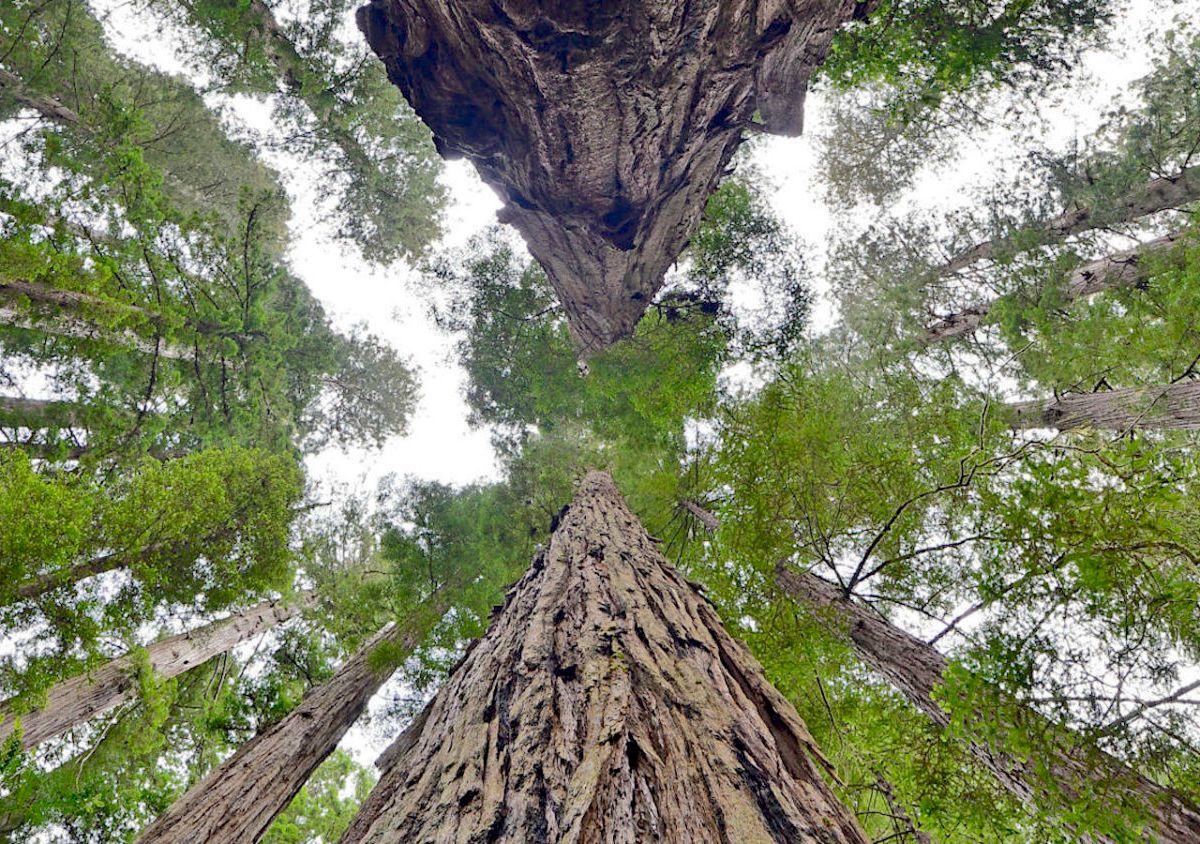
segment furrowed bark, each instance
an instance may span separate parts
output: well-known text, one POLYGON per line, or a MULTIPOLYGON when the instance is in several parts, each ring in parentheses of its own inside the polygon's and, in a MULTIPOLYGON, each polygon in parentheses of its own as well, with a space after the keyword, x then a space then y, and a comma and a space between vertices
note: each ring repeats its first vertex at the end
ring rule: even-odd
POLYGON ((752 844, 759 842, 866 842, 865 836, 822 778, 826 763, 791 704, 769 684, 749 651, 726 633, 714 608, 667 563, 604 473, 590 473, 528 573, 508 594, 485 636, 469 652, 422 715, 382 758, 387 769, 342 839, 342 844, 442 841, 626 843, 645 842, 752 844))
POLYGON ((1084 429, 1108 430, 1163 429, 1200 430, 1200 381, 1192 380, 1157 386, 1119 389, 1092 393, 1064 394, 1052 400, 1008 404, 1003 411, 1012 427, 1018 429, 1051 428, 1061 430, 1084 429))
POLYGON ((243 746, 237 753, 184 794, 140 836, 138 844, 247 844, 258 841, 364 710, 368 702, 392 672, 371 667, 370 658, 379 646, 392 642, 411 650, 419 643, 416 635, 392 623, 371 638, 328 682, 310 691, 299 705, 282 720, 243 746))
MULTIPOLYGON (((776 582, 784 593, 809 606, 833 611, 859 657, 941 727, 949 727, 950 717, 933 697, 948 668, 948 661, 932 647, 844 597, 843 591, 811 574, 799 572, 782 563, 776 568, 776 582)), ((1096 789, 1116 808, 1149 813, 1160 842, 1172 844, 1200 841, 1200 810, 1166 788, 1137 774, 1118 760, 1099 750, 1084 752, 1077 741, 1062 741, 1055 756, 1038 760, 1063 795, 1074 796, 1096 789)), ((998 748, 973 742, 970 750, 983 767, 990 771, 1005 789, 1026 804, 1037 806, 1045 794, 1046 785, 1032 762, 1013 756, 998 748)), ((1028 709, 1029 722, 1043 724, 1045 735, 1068 737, 1065 730, 1049 723, 1028 709)), ((1088 840, 1113 841, 1106 838, 1088 840)))
MULTIPOLYGON (((111 661, 98 669, 59 683, 49 689, 45 704, 39 709, 22 714, 14 701, 0 702, 0 742, 13 733, 16 717, 21 721, 21 747, 29 749, 133 698, 137 693, 136 663, 129 657, 123 657, 111 661)), ((289 619, 312 600, 310 592, 293 605, 267 601, 195 630, 153 643, 146 648, 149 666, 160 680, 175 677, 289 619)))
MULTIPOLYGON (((1173 176, 1153 179, 1118 200, 1114 206, 1098 209, 1092 206, 1083 206, 1064 213, 1031 228, 1044 242, 1058 242, 1070 236, 1104 225, 1129 222, 1163 211, 1182 207, 1200 199, 1200 167, 1188 168, 1173 176)), ((979 243, 953 257, 942 269, 943 274, 954 273, 979 261, 991 259, 1004 250, 1012 248, 1014 241, 1007 236, 979 243)))
MULTIPOLYGON (((1070 302, 1107 290, 1116 288, 1142 286, 1147 280, 1147 265, 1168 252, 1179 242, 1180 235, 1172 234, 1140 245, 1131 249, 1083 264, 1071 272, 1063 289, 1063 300, 1070 302)), ((992 300, 978 303, 946 317, 931 325, 921 339, 923 345, 931 345, 975 332, 986 320, 998 300, 992 300)))
POLYGON ((874 6, 845 0, 783 1, 715 0, 699 3, 628 0, 600 3, 565 3, 542 0, 374 0, 359 10, 359 28, 417 113, 432 129, 439 152, 445 157, 468 157, 505 203, 499 219, 518 228, 556 290, 583 358, 629 335, 662 284, 663 276, 697 228, 705 204, 758 113, 763 121, 755 127, 774 134, 799 135, 808 78, 826 55, 837 27, 874 6))

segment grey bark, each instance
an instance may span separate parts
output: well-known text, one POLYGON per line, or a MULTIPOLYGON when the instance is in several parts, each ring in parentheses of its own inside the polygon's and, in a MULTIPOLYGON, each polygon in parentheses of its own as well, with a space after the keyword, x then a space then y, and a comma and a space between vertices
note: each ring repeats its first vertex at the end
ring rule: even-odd
POLYGON ((70 124, 88 132, 92 131, 82 121, 76 112, 54 99, 41 96, 27 90, 18 76, 9 71, 0 68, 0 93, 5 94, 23 106, 29 108, 44 117, 55 122, 70 124))
MULTIPOLYGON (((1170 250, 1178 243, 1180 235, 1172 234, 1079 266, 1070 273, 1063 289, 1063 297, 1068 303, 1113 288, 1141 286, 1148 280, 1147 266, 1170 250)), ((973 333, 983 324, 996 304, 996 299, 975 304, 943 318, 929 327, 922 338, 923 345, 931 345, 956 337, 973 333)))
POLYGON ((822 756, 790 703, 768 683, 750 652, 726 633, 714 608, 667 563, 604 473, 590 473, 529 572, 508 594, 485 636, 466 656, 422 715, 382 758, 386 770, 342 840, 342 844, 449 841, 635 844, 639 842, 754 844, 761 842, 866 842, 867 838, 824 781, 822 756))
MULTIPOLYGON (((941 727, 949 727, 950 717, 933 696, 948 669, 948 661, 931 646, 901 630, 845 597, 841 589, 808 573, 799 572, 782 563, 776 568, 776 582, 784 593, 809 606, 832 611, 861 660, 891 683, 903 696, 941 727)), ((1200 810, 1169 789, 1144 778, 1101 750, 1082 751, 1079 742, 1032 711, 1026 710, 1029 722, 1041 724, 1043 735, 1062 737, 1054 756, 1037 760, 1058 788, 1068 797, 1088 792, 1093 798, 1101 794, 1116 808, 1148 813, 1162 844, 1183 844, 1200 841, 1200 810)), ((990 745, 974 742, 970 748, 975 758, 1017 799, 1036 807, 1045 794, 1046 784, 1033 763, 990 745)))
MULTIPOLYGON (((1200 167, 1188 168, 1173 176, 1153 179, 1120 198, 1111 206, 1097 207, 1085 205, 1068 211, 1033 227, 1031 231, 1040 236, 1043 242, 1058 242, 1070 236, 1104 225, 1128 222, 1163 211, 1182 207, 1200 199, 1200 167)), ((1008 236, 979 243, 953 257, 943 268, 944 273, 949 274, 965 268, 976 262, 994 258, 997 254, 1013 247, 1014 241, 1008 236)))
POLYGON ((391 642, 410 650, 418 643, 415 635, 392 623, 371 638, 328 682, 310 691, 291 713, 247 744, 187 792, 141 834, 138 844, 247 844, 258 841, 358 717, 392 671, 371 666, 371 657, 378 647, 391 642))
MULTIPOLYGON (((22 713, 19 701, 0 702, 0 742, 13 734, 16 719, 20 719, 22 748, 29 749, 133 698, 137 692, 137 663, 128 656, 113 660, 93 671, 61 682, 48 689, 45 705, 35 710, 22 713)), ((179 675, 291 618, 312 599, 306 594, 297 602, 289 604, 267 601, 195 630, 153 643, 146 647, 148 663, 157 678, 168 679, 179 675)))
POLYGON ((1006 406, 1004 411, 1011 426, 1018 429, 1050 428, 1059 430, 1088 429, 1120 431, 1138 429, 1174 429, 1189 430, 1200 429, 1200 380, 1191 380, 1162 385, 1083 393, 1064 394, 1052 400, 1015 403, 1006 406))
POLYGON ((662 284, 663 276, 697 228, 706 202, 758 112, 766 132, 793 135, 800 133, 807 80, 827 53, 836 28, 875 5, 847 0, 811 0, 802 4, 780 0, 708 0, 692 3, 628 0, 600 3, 565 3, 540 0, 373 0, 359 10, 359 25, 393 81, 432 130, 442 156, 469 158, 505 203, 499 219, 519 229, 555 288, 583 358, 629 335, 662 284))
POLYGON ((34 399, 10 396, 0 396, 0 425, 11 427, 23 427, 33 429, 41 429, 55 427, 81 427, 85 425, 86 410, 80 405, 68 402, 34 399))

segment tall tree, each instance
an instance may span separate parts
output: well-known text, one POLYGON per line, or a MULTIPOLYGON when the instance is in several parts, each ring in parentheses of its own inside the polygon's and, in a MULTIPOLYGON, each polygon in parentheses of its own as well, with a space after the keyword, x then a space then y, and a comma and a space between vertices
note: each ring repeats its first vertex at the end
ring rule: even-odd
POLYGON ((269 601, 235 612, 229 617, 148 645, 143 653, 123 656, 85 674, 60 682, 46 691, 44 704, 26 713, 12 701, 0 702, 0 741, 19 731, 21 746, 27 749, 62 733, 77 724, 123 703, 135 693, 136 672, 149 669, 156 679, 169 679, 189 670, 293 617, 312 596, 301 596, 298 602, 269 601))
MULTIPOLYGON (((986 743, 971 744, 976 757, 1010 791, 1024 801, 1036 805, 1050 793, 1050 799, 1090 803, 1089 816, 1095 818, 1118 806, 1108 819, 1118 824, 1110 832, 1101 827, 1088 831, 1106 841, 1124 841, 1130 827, 1121 825, 1124 819, 1147 817, 1160 841, 1183 844, 1200 836, 1200 810, 1168 789, 1144 777, 1029 709, 1018 707, 1014 723, 1003 722, 1013 707, 998 701, 994 709, 977 717, 992 721, 992 730, 1022 733, 1033 751, 1026 757, 986 743)), ((835 585, 780 563, 775 574, 781 590, 809 606, 833 611, 837 623, 865 662, 889 680, 913 704, 942 726, 949 726, 952 720, 942 703, 942 685, 949 677, 949 662, 933 648, 848 599, 835 585)))
POLYGON ((1064 430, 1083 428, 1122 431, 1147 428, 1186 429, 1200 428, 1200 381, 1184 381, 1160 386, 1065 394, 1051 400, 1019 403, 1007 406, 1004 411, 1013 426, 1019 428, 1053 428, 1064 430))
POLYGON ((590 473, 531 570, 509 594, 493 624, 389 756, 389 768, 342 840, 344 844, 401 839, 488 836, 495 841, 566 840, 866 841, 863 833, 825 785, 822 757, 792 707, 770 686, 750 654, 725 632, 715 611, 667 564, 604 473, 590 473))
POLYGON ((391 672, 379 665, 377 651, 381 646, 409 650, 415 645, 413 635, 400 625, 389 625, 369 640, 329 681, 314 690, 291 712, 278 723, 240 748, 233 756, 182 796, 137 839, 141 844, 202 841, 224 844, 258 841, 351 726, 391 672))

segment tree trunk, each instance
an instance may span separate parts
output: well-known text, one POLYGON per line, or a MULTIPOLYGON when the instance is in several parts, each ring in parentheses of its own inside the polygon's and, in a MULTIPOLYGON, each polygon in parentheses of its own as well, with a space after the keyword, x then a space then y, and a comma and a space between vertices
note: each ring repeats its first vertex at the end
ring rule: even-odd
MULTIPOLYGON (((21 747, 28 749, 128 700, 137 694, 136 663, 127 656, 113 660, 96 670, 61 682, 50 688, 44 705, 39 709, 22 714, 14 701, 0 702, 0 742, 13 733, 15 717, 21 720, 21 747)), ((293 617, 301 608, 311 602, 310 592, 298 603, 286 605, 271 601, 264 602, 198 629, 147 645, 148 664, 159 679, 170 679, 293 617)))
POLYGON ((821 769, 827 766, 791 704, 769 684, 748 650, 726 633, 714 608, 666 562, 604 473, 590 473, 529 572, 508 595, 485 636, 468 653, 422 715, 383 758, 388 768, 342 839, 343 844, 433 841, 541 842, 737 842, 857 842, 868 840, 825 782, 821 769))
MULTIPOLYGON (((15 593, 18 598, 29 600, 40 597, 58 586, 76 583, 87 578, 126 567, 131 563, 125 555, 118 553, 109 553, 72 566, 64 571, 55 571, 45 572, 17 586, 15 593)), ((153 546, 147 551, 160 550, 153 546)))
POLYGON ((85 409, 81 405, 69 402, 33 399, 9 396, 0 396, 0 426, 28 428, 34 430, 49 428, 81 427, 85 425, 85 409))
MULTIPOLYGON (((833 610, 859 657, 941 727, 948 727, 950 718, 933 697, 948 667, 948 661, 933 648, 844 597, 842 590, 808 573, 800 573, 781 563, 776 570, 776 580, 782 591, 808 606, 833 610)), ((1094 800, 1101 796, 1133 813, 1148 812, 1163 844, 1193 844, 1200 839, 1200 811, 1171 791, 1135 773, 1118 760, 1098 750, 1084 752, 1078 739, 1071 741, 1064 731, 1030 710, 1025 710, 1030 723, 1039 723, 1045 735, 1063 737, 1056 755, 1036 761, 1063 794, 1073 798, 1083 794, 1094 800)), ((991 772, 1005 789, 1025 803, 1036 806, 1046 791, 1046 784, 1033 763, 991 746, 972 742, 971 750, 982 766, 991 772)))
POLYGON ((25 299, 38 306, 31 310, 11 305, 0 305, 0 324, 38 331, 53 335, 76 339, 91 340, 176 360, 190 360, 193 356, 192 350, 185 346, 166 343, 161 337, 147 338, 128 328, 107 329, 86 316, 88 310, 146 322, 155 327, 162 327, 166 321, 161 315, 142 307, 108 300, 102 297, 77 291, 63 290, 32 282, 10 280, 0 282, 0 297, 13 301, 25 299))
POLYGON ((247 844, 258 841, 364 710, 368 701, 392 672, 371 665, 371 657, 381 644, 399 644, 407 650, 417 646, 417 636, 391 623, 374 636, 323 685, 310 691, 292 713, 250 741, 180 798, 140 836, 138 844, 247 844))
POLYGON ((800 134, 807 80, 826 55, 836 28, 875 5, 847 0, 811 0, 807 2, 716 0, 700 3, 624 0, 602 3, 563 3, 538 0, 373 0, 359 11, 359 25, 393 81, 432 130, 438 150, 446 157, 467 156, 506 204, 499 217, 521 231, 533 255, 541 262, 563 305, 574 339, 585 356, 629 335, 699 223, 706 202, 758 113, 763 131, 791 135, 800 134))
MULTIPOLYGON (((1101 208, 1083 206, 1064 213, 1029 229, 1044 242, 1058 242, 1068 237, 1100 226, 1128 222, 1166 210, 1179 208, 1200 199, 1200 166, 1183 170, 1175 176, 1153 179, 1122 197, 1112 206, 1101 208)), ((944 274, 953 273, 979 261, 994 258, 997 253, 1013 247, 1014 241, 1007 236, 979 243, 957 255, 941 269, 944 274)))
POLYGON ((1182 381, 1161 386, 1118 389, 1099 392, 1066 394, 1049 401, 1035 401, 1010 404, 1004 410, 1012 427, 1019 429, 1051 428, 1061 430, 1089 428, 1099 430, 1165 429, 1200 430, 1200 381, 1182 381))
POLYGON ((31 109, 45 118, 58 123, 70 124, 90 133, 90 129, 84 124, 76 112, 52 98, 40 96, 27 90, 18 76, 7 70, 0 69, 0 93, 5 94, 23 106, 31 109))
MULTIPOLYGON (((1110 289, 1143 285, 1147 280, 1147 265, 1168 252, 1178 243, 1180 235, 1172 234, 1137 246, 1131 249, 1083 264, 1072 271, 1063 290, 1064 301, 1070 302, 1110 289)), ((986 319, 996 304, 996 299, 975 304, 942 319, 930 326, 922 338, 922 345, 931 345, 956 337, 974 333, 986 319)))

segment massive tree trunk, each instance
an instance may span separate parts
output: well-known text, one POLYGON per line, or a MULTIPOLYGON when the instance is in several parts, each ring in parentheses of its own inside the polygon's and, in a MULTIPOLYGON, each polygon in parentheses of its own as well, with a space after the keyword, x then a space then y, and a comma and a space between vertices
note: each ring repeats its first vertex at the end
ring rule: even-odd
MULTIPOLYGON (((1042 242, 1058 242, 1070 236, 1105 225, 1128 222, 1163 211, 1182 207, 1200 199, 1200 167, 1191 167, 1173 176, 1153 179, 1122 197, 1110 206, 1097 207, 1085 205, 1063 213, 1027 230, 1039 236, 1042 242)), ((979 243, 953 257, 941 270, 947 274, 963 269, 979 261, 994 258, 996 254, 1012 248, 1015 242, 1011 237, 1001 237, 979 243)))
MULTIPOLYGON (((1115 807, 1137 813, 1148 812, 1163 844, 1187 844, 1200 840, 1200 811, 1173 792, 1133 772, 1118 760, 1098 750, 1084 752, 1083 744, 1030 710, 1025 710, 1029 722, 1040 724, 1042 736, 1063 736, 1056 755, 1030 762, 983 743, 971 743, 972 754, 1011 793, 1025 803, 1037 806, 1048 788, 1037 769, 1041 767, 1062 793, 1070 797, 1085 795, 1094 800, 1102 797, 1115 807)), ((846 598, 840 589, 808 573, 800 573, 782 563, 776 569, 776 579, 782 591, 809 606, 832 610, 845 628, 845 632, 861 660, 885 678, 913 704, 944 728, 951 720, 934 697, 948 667, 947 659, 930 646, 846 598)))
POLYGON ((372 665, 371 657, 380 645, 391 644, 410 650, 418 644, 416 635, 393 623, 376 634, 323 685, 312 690, 290 714, 248 743, 181 797, 140 836, 138 844, 247 844, 258 841, 359 716, 391 671, 372 665))
MULTIPOLYGON (((1178 243, 1180 235, 1172 234, 1079 266, 1070 273, 1062 292, 1065 301, 1070 302, 1110 289, 1144 285, 1148 278, 1148 265, 1167 253, 1178 243)), ((956 337, 974 333, 986 319, 996 304, 996 299, 978 303, 941 319, 928 328, 922 338, 923 345, 931 345, 956 337)))
MULTIPOLYGON (((111 661, 98 669, 59 683, 49 689, 45 704, 37 710, 23 713, 13 701, 0 702, 0 742, 13 733, 16 718, 20 718, 22 747, 28 749, 128 700, 137 694, 136 662, 128 656, 111 661)), ((198 629, 153 643, 146 648, 148 664, 158 678, 167 679, 177 676, 289 619, 312 599, 306 594, 299 602, 284 604, 272 601, 264 602, 198 629)))
POLYGON ((373 0, 359 11, 359 25, 393 80, 431 129, 443 156, 467 156, 506 204, 500 219, 517 226, 556 290, 583 356, 629 335, 698 224, 706 202, 758 112, 765 132, 799 134, 808 79, 827 53, 835 30, 856 13, 865 14, 877 1, 813 0, 802 4, 773 0, 707 0, 695 3, 629 0, 600 3, 566 3, 537 0, 373 0))
POLYGON ((748 650, 726 633, 714 608, 666 562, 604 473, 591 473, 530 570, 508 595, 484 638, 466 656, 425 711, 384 757, 385 773, 343 838, 343 844, 433 841, 544 842, 720 842, 744 844, 759 842, 866 842, 863 832, 827 786, 821 768, 827 766, 791 704, 769 684, 748 650))
POLYGON ((1200 429, 1200 381, 1182 381, 1166 385, 1111 390, 1098 392, 1065 394, 1049 401, 1024 402, 1007 405, 1004 412, 1012 427, 1020 429, 1052 428, 1062 430, 1090 428, 1098 430, 1167 429, 1200 429))

